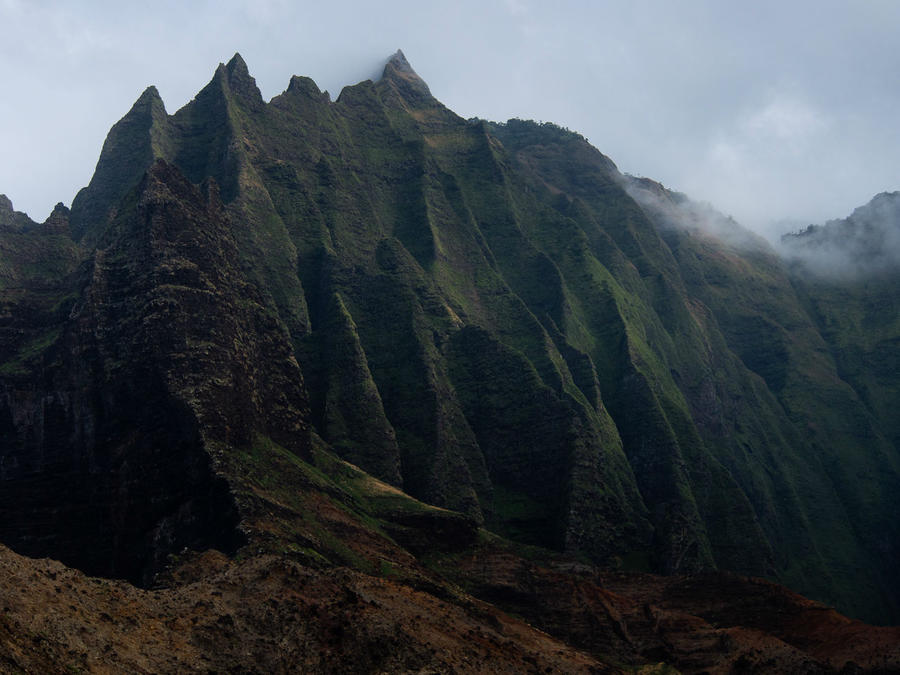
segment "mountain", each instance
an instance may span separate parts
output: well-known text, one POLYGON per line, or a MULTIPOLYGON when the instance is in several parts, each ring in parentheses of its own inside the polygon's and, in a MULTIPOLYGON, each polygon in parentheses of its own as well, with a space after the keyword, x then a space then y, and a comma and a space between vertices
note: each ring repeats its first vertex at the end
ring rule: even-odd
POLYGON ((823 225, 811 225, 799 232, 783 235, 781 243, 788 257, 807 274, 830 278, 838 277, 844 282, 884 275, 890 276, 900 264, 900 192, 878 194, 867 204, 858 208, 846 219, 829 221, 823 225))
POLYGON ((900 301, 897 290, 900 285, 900 192, 878 194, 867 204, 858 208, 846 219, 830 221, 820 226, 812 225, 800 233, 784 236, 782 243, 790 262, 795 286, 800 293, 807 311, 827 343, 841 378, 853 387, 893 448, 900 447, 900 420, 895 413, 900 402, 900 301))
MULTIPOLYGON (((283 584, 324 584, 338 595, 295 598, 305 608, 327 606, 334 634, 285 633, 284 639, 334 647, 348 634, 347 654, 385 641, 384 613, 401 601, 455 616, 453 627, 505 635, 509 671, 574 646, 564 670, 625 664, 671 663, 691 671, 690 649, 641 619, 640 603, 679 613, 673 632, 729 648, 704 648, 710 663, 773 658, 824 666, 828 659, 798 628, 786 632, 774 609, 744 606, 763 587, 811 627, 826 610, 778 589, 713 571, 768 578, 869 622, 897 623, 900 484, 895 375, 875 363, 897 364, 898 324, 866 309, 895 296, 872 296, 866 283, 819 282, 723 215, 649 180, 624 175, 580 135, 548 123, 464 120, 439 103, 399 51, 386 63, 382 79, 345 88, 334 102, 308 78, 293 77, 286 91, 265 103, 242 58, 236 54, 188 104, 170 116, 153 86, 110 131, 90 184, 39 225, 0 200, 0 541, 21 555, 60 559, 74 588, 92 584, 81 573, 169 589, 165 599, 117 582, 95 582, 151 613, 186 606, 194 589, 215 607, 223 625, 191 631, 192 659, 210 658, 229 631, 258 636, 259 651, 271 651, 272 619, 262 610, 230 608, 208 597, 237 582, 276 602, 283 584), (742 630, 764 631, 779 656, 751 656, 742 630), (722 591, 733 611, 714 609, 692 578, 722 591), (345 613, 361 599, 380 609, 368 624, 345 613), (499 611, 512 611, 563 642, 552 644, 499 611), (554 592, 586 597, 573 624, 574 605, 554 605, 554 592), (619 616, 596 635, 578 629, 619 616), (853 295, 853 308, 838 311, 842 293, 853 295), (625 579, 596 576, 602 567, 625 579)), ((390 655, 359 668, 413 669, 450 661, 429 660, 440 632, 405 641, 416 621, 396 624, 390 655)), ((886 635, 833 614, 829 635, 860 635, 860 651, 834 657, 864 661, 886 635)), ((72 630, 57 622, 44 655, 55 664, 72 630)), ((149 670, 197 667, 152 664, 131 649, 128 662, 149 670)), ((77 667, 99 668, 94 645, 85 645, 77 667)), ((98 598, 89 610, 102 617, 120 611, 98 598)), ((3 559, 18 570, 33 564, 10 553, 3 559)), ((279 651, 295 667, 313 665, 279 651)), ((10 664, 27 658, 8 646, 10 664)), ((61 573, 38 565, 34 577, 61 573)))

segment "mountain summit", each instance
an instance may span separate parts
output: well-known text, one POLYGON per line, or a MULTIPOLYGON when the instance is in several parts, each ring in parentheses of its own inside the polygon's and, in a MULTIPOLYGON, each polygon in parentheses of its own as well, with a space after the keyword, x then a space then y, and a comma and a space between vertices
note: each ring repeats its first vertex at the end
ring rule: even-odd
POLYGON ((254 79, 250 74, 247 65, 239 53, 235 53, 231 60, 223 66, 219 64, 229 89, 234 94, 243 97, 248 105, 257 106, 263 105, 263 99, 254 79))
MULTIPOLYGON (((467 669, 502 660, 512 672, 547 663, 571 672, 600 666, 609 657, 637 666, 664 661, 685 669, 743 664, 875 663, 868 649, 895 634, 866 628, 769 583, 733 575, 763 576, 872 622, 899 618, 900 440, 897 427, 899 326, 876 311, 870 286, 818 285, 732 221, 654 182, 628 178, 580 135, 545 122, 464 120, 440 104, 398 50, 377 80, 346 87, 333 102, 307 78, 293 77, 285 92, 266 103, 239 54, 220 67, 193 100, 171 115, 151 87, 110 131, 90 184, 42 225, 19 226, 8 199, 0 208, 0 542, 29 557, 52 557, 85 573, 168 590, 152 598, 124 584, 107 587, 153 617, 192 606, 192 618, 148 627, 169 639, 177 629, 192 637, 182 647, 215 659, 218 670, 254 660, 258 669, 326 669, 328 654, 353 652, 360 670, 450 669, 460 635, 484 648, 467 669), (839 654, 814 646, 804 625, 847 644, 847 633, 872 636, 839 654), (251 606, 231 593, 237 578, 260 600, 251 606), (447 616, 456 638, 421 617, 447 616), (506 616, 501 610, 527 618, 554 639, 506 616), (231 651, 237 633, 248 637, 240 654, 231 651)), ((31 579, 61 572, 32 564, 0 549, 0 558, 31 579)), ((110 611, 103 597, 90 597, 98 617, 110 611)))
POLYGON ((401 49, 399 49, 387 60, 385 67, 386 73, 389 67, 394 71, 402 73, 406 73, 416 75, 401 49))
POLYGON ((383 80, 393 83, 402 89, 406 93, 416 98, 431 98, 431 93, 427 85, 417 74, 410 65, 402 51, 398 49, 390 58, 385 65, 382 75, 383 80))

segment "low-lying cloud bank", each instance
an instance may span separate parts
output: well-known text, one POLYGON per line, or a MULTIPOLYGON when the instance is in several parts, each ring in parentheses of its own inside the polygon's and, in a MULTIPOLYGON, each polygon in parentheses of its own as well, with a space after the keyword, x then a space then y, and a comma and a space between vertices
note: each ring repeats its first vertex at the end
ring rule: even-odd
POLYGON ((663 227, 672 227, 714 237, 728 245, 740 249, 765 249, 769 247, 765 239, 739 224, 734 218, 725 215, 708 203, 693 201, 685 194, 670 190, 652 179, 624 174, 624 187, 631 197, 663 227))
POLYGON ((877 195, 867 204, 856 209, 847 218, 828 221, 823 225, 809 225, 806 229, 785 235, 781 238, 780 251, 792 263, 803 267, 814 275, 845 279, 853 279, 886 274, 900 269, 900 192, 885 192, 877 195))
POLYGON ((623 178, 625 189, 662 227, 671 227, 713 237, 734 248, 745 250, 774 250, 798 271, 822 278, 844 281, 851 281, 900 272, 900 191, 879 193, 867 204, 856 209, 847 218, 830 220, 822 225, 810 225, 795 232, 785 234, 773 242, 768 241, 706 203, 693 201, 683 193, 673 191, 650 179, 626 174, 623 178))

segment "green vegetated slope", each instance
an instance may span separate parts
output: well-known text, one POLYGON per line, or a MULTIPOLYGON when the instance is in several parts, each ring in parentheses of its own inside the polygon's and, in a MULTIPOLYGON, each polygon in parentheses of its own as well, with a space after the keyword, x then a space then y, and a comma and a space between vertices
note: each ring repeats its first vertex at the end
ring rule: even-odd
POLYGON ((878 194, 867 204, 858 208, 846 219, 831 221, 822 226, 811 226, 802 232, 784 237, 782 242, 790 259, 793 278, 806 307, 831 350, 842 378, 850 383, 877 420, 895 448, 900 442, 900 417, 894 414, 900 395, 900 371, 897 360, 900 349, 900 298, 897 293, 900 262, 900 192, 878 194))
MULTIPOLYGON (((900 192, 878 194, 867 204, 856 209, 848 218, 810 227, 796 235, 787 236, 781 240, 791 261, 792 280, 802 301, 823 338, 841 379, 851 386, 858 401, 848 425, 832 432, 862 439, 861 447, 842 442, 844 451, 831 459, 840 487, 847 492, 860 485, 864 488, 846 496, 854 505, 857 530, 877 549, 897 561, 896 536, 896 519, 878 510, 885 497, 896 495, 900 485, 897 479, 897 449, 900 445, 900 334, 900 272, 900 192)), ((884 588, 896 597, 899 580, 894 574, 885 578, 884 588)))
MULTIPOLYGON (((83 260, 94 281, 72 288, 107 288, 134 274, 162 305, 199 317, 174 331, 188 342, 152 353, 165 378, 164 397, 192 410, 204 446, 224 478, 248 471, 226 457, 276 446, 312 462, 310 433, 360 469, 426 503, 453 510, 519 542, 576 552, 599 564, 677 572, 719 568, 778 578, 804 593, 876 622, 899 617, 895 566, 900 533, 892 517, 899 505, 896 429, 884 396, 895 385, 853 378, 840 355, 847 345, 827 333, 777 255, 738 227, 649 181, 626 178, 582 137, 557 127, 513 120, 503 125, 461 119, 438 102, 398 52, 387 64, 382 79, 345 88, 335 102, 307 78, 293 77, 286 92, 265 103, 239 55, 221 67, 194 100, 170 116, 151 87, 109 134, 91 184, 77 195, 51 278, 56 285, 83 260), (130 214, 148 208, 134 186, 146 180, 179 192, 174 201, 159 197, 157 227, 166 229, 166 210, 188 203, 182 234, 162 232, 137 257, 126 242, 143 231, 130 214), (202 238, 213 238, 218 258, 206 260, 202 238), (212 180, 202 192, 187 186, 212 180)), ((4 373, 20 368, 52 338, 34 330, 4 344, 4 373)), ((18 438, 22 424, 2 421, 0 432, 18 438)), ((867 344, 861 322, 844 342, 867 344)), ((144 323, 155 315, 142 309, 125 312, 144 323)), ((71 330, 60 313, 47 330, 71 330)), ((5 276, 28 274, 24 262, 5 276)))
MULTIPOLYGON (((711 310, 729 348, 756 377, 742 391, 734 388, 735 377, 723 379, 721 400, 738 414, 726 430, 729 468, 753 501, 767 505, 756 509, 767 532, 777 527, 783 580, 798 587, 816 587, 815 593, 826 594, 825 586, 853 578, 853 587, 896 598, 897 578, 893 570, 897 554, 898 526, 891 514, 897 503, 898 472, 896 440, 889 437, 895 417, 884 407, 875 409, 863 399, 842 363, 853 339, 841 347, 823 327, 807 296, 810 291, 831 297, 838 314, 855 312, 850 302, 838 310, 841 301, 827 282, 793 274, 767 246, 734 232, 733 224, 707 207, 698 207, 648 181, 632 181, 632 192, 661 226, 661 233, 676 256, 691 294, 711 310), (750 389, 758 391, 764 383, 763 399, 756 403, 746 397, 750 389), (762 425, 747 418, 752 411, 762 425)), ((889 391, 880 391, 876 397, 882 406, 890 405, 889 391)), ((854 335, 861 345, 875 336, 854 335)), ((871 293, 866 302, 880 302, 871 293)), ((851 287, 838 284, 845 294, 851 287)), ((889 304, 882 307, 891 317, 889 304)))

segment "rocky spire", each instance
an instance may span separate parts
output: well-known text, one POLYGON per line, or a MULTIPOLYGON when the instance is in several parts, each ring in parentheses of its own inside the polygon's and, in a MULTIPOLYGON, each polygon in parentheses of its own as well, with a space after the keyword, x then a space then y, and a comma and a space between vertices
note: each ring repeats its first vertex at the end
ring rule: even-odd
POLYGON ((409 73, 416 75, 415 71, 412 68, 401 49, 399 49, 387 60, 386 67, 390 66, 398 72, 409 73))
POLYGON ((382 80, 391 83, 404 98, 410 101, 433 98, 427 85, 418 75, 411 66, 402 51, 398 49, 388 60, 383 71, 382 80))
POLYGON ((149 86, 142 93, 125 116, 112 127, 105 141, 93 176, 89 185, 78 193, 73 201, 70 219, 74 236, 77 240, 89 229, 95 226, 102 226, 111 210, 140 177, 155 157, 169 153, 166 128, 168 117, 164 104, 155 86, 149 86))
POLYGON ((250 74, 247 65, 239 53, 235 53, 229 62, 220 67, 225 77, 228 87, 232 93, 238 96, 244 101, 255 107, 264 105, 263 99, 254 79, 250 74))

